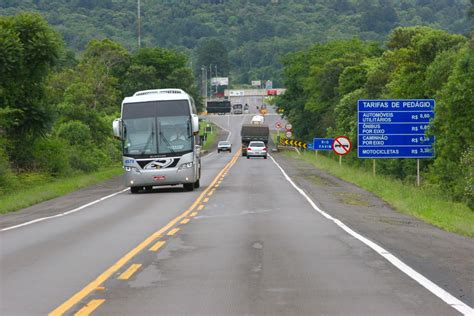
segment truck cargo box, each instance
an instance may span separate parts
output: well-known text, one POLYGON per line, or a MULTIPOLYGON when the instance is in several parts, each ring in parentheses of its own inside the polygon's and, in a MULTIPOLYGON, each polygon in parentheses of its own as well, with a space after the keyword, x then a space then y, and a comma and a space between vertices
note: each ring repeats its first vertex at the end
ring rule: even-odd
POLYGON ((207 113, 216 113, 221 114, 230 113, 231 111, 231 102, 227 100, 220 100, 218 101, 207 101, 206 108, 207 106, 207 113))

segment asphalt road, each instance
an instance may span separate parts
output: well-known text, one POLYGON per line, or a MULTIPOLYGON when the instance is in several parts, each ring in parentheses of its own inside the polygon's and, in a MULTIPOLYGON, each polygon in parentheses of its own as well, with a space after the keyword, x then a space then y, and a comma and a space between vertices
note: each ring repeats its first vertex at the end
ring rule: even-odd
MULTIPOLYGON (((295 189, 273 159, 246 159, 238 154, 240 124, 251 119, 251 115, 208 117, 227 131, 234 150, 231 154, 213 152, 203 158, 202 188, 193 192, 184 192, 179 188, 156 189, 151 193, 133 195, 125 191, 70 214, 41 221, 26 226, 0 232, 0 315, 16 315, 73 314, 79 311, 96 315, 386 315, 458 315, 458 311, 387 260, 384 252, 377 252, 316 210, 300 192, 295 189)), ((64 212, 124 188, 112 181, 97 192, 90 189, 0 218, 2 228, 64 212)), ((266 120, 271 126, 279 117, 271 113, 266 120)))

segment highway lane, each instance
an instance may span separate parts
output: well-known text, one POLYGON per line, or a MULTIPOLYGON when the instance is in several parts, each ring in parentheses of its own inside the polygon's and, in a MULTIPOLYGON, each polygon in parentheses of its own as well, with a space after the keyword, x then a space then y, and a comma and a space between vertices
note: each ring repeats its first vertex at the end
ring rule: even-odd
MULTIPOLYGON (((198 214, 180 228, 175 235, 162 238, 166 245, 159 253, 145 253, 135 260, 142 265, 134 278, 126 283, 112 278, 103 285, 108 289, 106 295, 96 294, 89 300, 105 300, 95 313, 99 315, 161 314, 166 315, 229 315, 253 314, 288 315, 292 314, 375 315, 456 315, 456 311, 434 296, 367 247, 318 215, 302 197, 289 184, 276 166, 270 160, 256 159, 248 160, 241 156, 227 174, 198 214)), ((228 117, 212 117, 222 125, 228 117)))
MULTIPOLYGON (((88 305, 97 315, 200 314, 316 314, 453 315, 457 312, 397 269, 369 248, 317 213, 288 182, 272 160, 236 158, 230 166, 232 155, 226 153, 209 155, 203 162, 203 186, 210 185, 215 176, 227 165, 230 169, 224 172, 211 187, 193 192, 184 192, 175 189, 157 190, 153 193, 134 195, 123 193, 74 214, 1 233, 1 290, 0 315, 35 315, 46 314, 70 298, 151 235, 188 209, 200 194, 205 193, 194 210, 149 244, 161 247, 153 252, 145 248, 129 260, 99 286, 79 300, 65 314, 72 314, 88 305), (140 264, 136 271, 128 270, 133 264, 140 264), (126 271, 130 272, 129 278, 119 279, 126 271)), ((209 119, 230 130, 234 148, 238 148, 239 128, 251 115, 214 116, 209 119)))
POLYGON ((213 155, 202 158, 202 188, 193 192, 183 192, 181 188, 155 189, 153 193, 132 195, 128 191, 69 215, 44 221, 9 231, 0 232, 0 315, 45 315, 75 292, 80 289, 140 242, 189 207, 199 195, 231 158, 228 154, 213 155))

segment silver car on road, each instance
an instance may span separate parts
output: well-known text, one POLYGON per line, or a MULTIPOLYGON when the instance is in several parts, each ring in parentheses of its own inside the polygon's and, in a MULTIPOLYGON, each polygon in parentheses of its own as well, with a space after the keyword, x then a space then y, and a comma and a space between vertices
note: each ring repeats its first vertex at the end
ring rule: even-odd
POLYGON ((247 160, 251 157, 262 157, 267 160, 267 148, 266 144, 262 141, 251 141, 248 146, 247 149, 247 160))

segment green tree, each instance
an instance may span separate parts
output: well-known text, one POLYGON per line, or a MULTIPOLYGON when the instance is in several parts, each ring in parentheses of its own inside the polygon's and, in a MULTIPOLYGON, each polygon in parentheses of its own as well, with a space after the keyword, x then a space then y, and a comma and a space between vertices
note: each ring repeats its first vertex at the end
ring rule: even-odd
POLYGON ((2 119, 4 125, 4 133, 9 140, 8 153, 15 165, 19 167, 28 167, 28 159, 31 155, 32 145, 35 139, 46 133, 52 121, 52 109, 45 99, 45 81, 50 71, 57 61, 62 47, 58 34, 54 31, 40 15, 31 13, 24 13, 11 17, 0 17, 0 115, 8 115, 2 119))
POLYGON ((465 156, 472 157, 472 141, 474 137, 474 98, 474 55, 472 52, 474 48, 474 41, 472 37, 470 42, 465 44, 465 46, 459 51, 453 71, 448 81, 442 90, 436 106, 436 115, 433 132, 436 136, 436 152, 437 158, 434 164, 433 169, 432 176, 435 180, 443 189, 452 194, 457 198, 467 200, 473 206, 472 195, 466 195, 467 191, 472 193, 472 187, 469 189, 468 185, 472 185, 473 179, 465 179, 466 171, 461 161, 461 157, 465 156))

